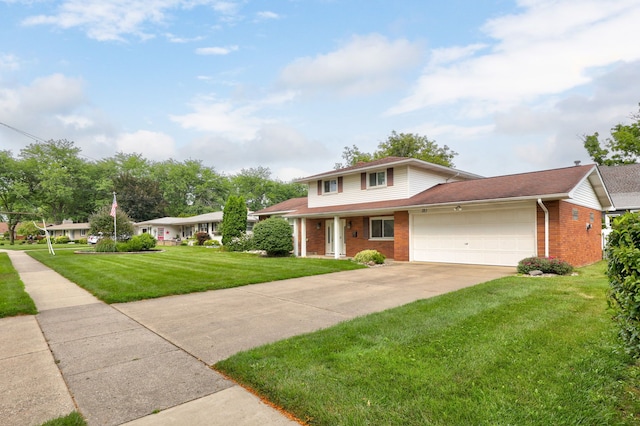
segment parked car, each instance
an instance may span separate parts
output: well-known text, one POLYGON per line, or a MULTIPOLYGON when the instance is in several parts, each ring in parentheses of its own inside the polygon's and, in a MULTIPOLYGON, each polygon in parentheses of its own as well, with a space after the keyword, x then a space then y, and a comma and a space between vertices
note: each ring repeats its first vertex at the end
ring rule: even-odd
POLYGON ((94 235, 90 235, 87 239, 87 242, 90 244, 96 244, 99 240, 100 239, 99 237, 94 235))

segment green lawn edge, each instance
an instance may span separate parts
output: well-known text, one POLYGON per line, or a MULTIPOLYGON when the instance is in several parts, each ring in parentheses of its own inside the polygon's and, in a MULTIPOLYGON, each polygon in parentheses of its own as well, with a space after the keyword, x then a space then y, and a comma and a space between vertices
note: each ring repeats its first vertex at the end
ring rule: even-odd
POLYGON ((13 266, 7 253, 0 253, 0 318, 22 315, 34 315, 38 313, 34 302, 25 290, 24 284, 21 280, 18 273, 13 266))
POLYGON ((640 368, 621 349, 606 301, 607 282, 603 272, 606 265, 602 262, 579 270, 579 276, 550 278, 508 277, 352 320, 324 330, 296 337, 237 354, 216 364, 214 368, 310 425, 330 425, 383 424, 387 425, 550 424, 640 425, 640 368))

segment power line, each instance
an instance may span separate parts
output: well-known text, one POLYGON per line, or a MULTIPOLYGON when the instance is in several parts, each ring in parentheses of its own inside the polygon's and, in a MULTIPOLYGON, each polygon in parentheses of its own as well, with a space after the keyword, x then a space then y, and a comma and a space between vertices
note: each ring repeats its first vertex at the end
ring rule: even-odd
POLYGON ((37 142, 46 142, 45 140, 27 132, 14 127, 3 122, 0 122, 0 125, 2 125, 10 129, 27 137, 37 142))

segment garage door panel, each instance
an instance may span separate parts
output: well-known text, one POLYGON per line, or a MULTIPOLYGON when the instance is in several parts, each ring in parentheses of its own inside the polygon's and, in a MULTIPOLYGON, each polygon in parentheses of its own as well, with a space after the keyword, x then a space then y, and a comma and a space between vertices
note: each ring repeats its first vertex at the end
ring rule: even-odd
POLYGON ((472 211, 452 213, 430 213, 422 215, 413 215, 411 241, 412 260, 423 261, 501 265, 514 266, 521 259, 535 254, 535 206, 528 205, 516 208, 491 211, 472 211))

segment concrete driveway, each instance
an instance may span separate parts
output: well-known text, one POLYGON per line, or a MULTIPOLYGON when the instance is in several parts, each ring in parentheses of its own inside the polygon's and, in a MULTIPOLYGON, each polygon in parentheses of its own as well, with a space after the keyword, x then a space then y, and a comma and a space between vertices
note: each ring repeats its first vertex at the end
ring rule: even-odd
POLYGON ((113 307, 207 364, 213 364, 240 351, 296 335, 321 329, 355 317, 395 307, 515 273, 515 268, 485 266, 421 263, 393 263, 380 267, 272 282, 203 293, 198 293, 113 305, 113 307))

